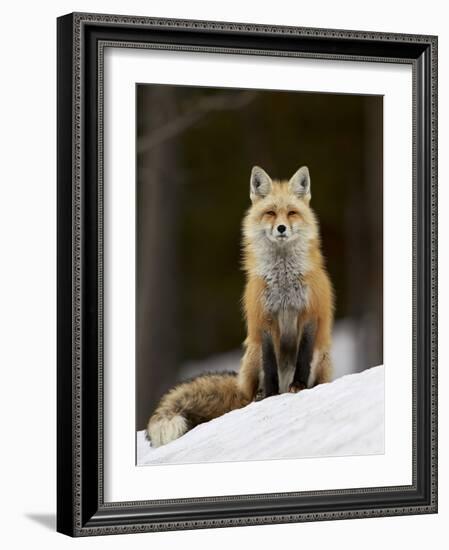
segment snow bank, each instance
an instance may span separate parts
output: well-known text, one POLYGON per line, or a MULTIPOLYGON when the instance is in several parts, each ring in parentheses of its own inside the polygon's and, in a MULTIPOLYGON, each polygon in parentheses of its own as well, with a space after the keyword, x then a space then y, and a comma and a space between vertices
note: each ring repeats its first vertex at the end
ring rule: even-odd
POLYGON ((179 439, 159 448, 152 448, 143 431, 137 432, 137 465, 238 461, 252 460, 380 454, 384 453, 384 366, 379 366, 354 374, 342 377, 329 384, 323 384, 296 394, 284 394, 253 403, 242 409, 233 411, 214 420, 196 427, 179 439))

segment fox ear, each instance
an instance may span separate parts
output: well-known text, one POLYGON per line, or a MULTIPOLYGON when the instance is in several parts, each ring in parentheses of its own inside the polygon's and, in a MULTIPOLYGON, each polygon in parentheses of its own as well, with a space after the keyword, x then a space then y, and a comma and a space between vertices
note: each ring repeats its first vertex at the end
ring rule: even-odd
POLYGON ((289 186, 292 192, 298 196, 298 197, 310 199, 311 197, 311 183, 309 171, 307 166, 303 166, 295 173, 289 181, 289 186))
POLYGON ((250 184, 250 198, 253 203, 260 198, 267 196, 270 192, 272 188, 272 181, 269 175, 261 168, 257 166, 254 166, 251 171, 250 184))

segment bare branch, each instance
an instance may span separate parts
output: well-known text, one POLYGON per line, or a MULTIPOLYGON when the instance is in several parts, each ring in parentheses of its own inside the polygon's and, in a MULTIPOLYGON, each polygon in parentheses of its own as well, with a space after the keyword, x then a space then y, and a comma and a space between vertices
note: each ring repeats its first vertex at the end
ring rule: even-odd
POLYGON ((254 100, 258 92, 246 91, 238 95, 225 94, 217 96, 206 97, 200 100, 193 109, 183 114, 157 129, 140 141, 138 148, 138 153, 144 153, 155 147, 160 145, 165 141, 175 137, 195 124, 210 112, 224 110, 235 110, 246 106, 254 100))

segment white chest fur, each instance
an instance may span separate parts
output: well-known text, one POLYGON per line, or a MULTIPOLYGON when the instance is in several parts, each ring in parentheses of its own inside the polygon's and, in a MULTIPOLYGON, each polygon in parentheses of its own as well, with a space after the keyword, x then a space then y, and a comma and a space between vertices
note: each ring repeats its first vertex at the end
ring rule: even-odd
POLYGON ((264 254, 258 258, 258 274, 264 279, 266 286, 264 297, 266 310, 273 314, 278 314, 283 311, 289 310, 299 312, 307 305, 307 288, 302 281, 302 275, 307 271, 307 260, 305 259, 304 250, 298 245, 279 248, 275 246, 267 247, 264 254))
POLYGON ((308 254, 308 246, 299 240, 287 246, 278 246, 274 243, 265 243, 263 247, 260 247, 256 256, 256 266, 257 274, 264 279, 266 285, 263 297, 265 310, 273 317, 277 318, 280 334, 280 346, 276 353, 279 388, 280 393, 287 392, 295 371, 298 339, 298 315, 308 304, 308 288, 303 281, 303 276, 309 269, 308 254))

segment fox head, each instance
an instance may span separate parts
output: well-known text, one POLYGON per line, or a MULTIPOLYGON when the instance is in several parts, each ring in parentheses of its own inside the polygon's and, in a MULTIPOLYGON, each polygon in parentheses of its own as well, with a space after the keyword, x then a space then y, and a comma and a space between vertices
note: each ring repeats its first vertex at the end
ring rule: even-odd
POLYGON ((309 205, 311 197, 311 183, 309 171, 306 165, 298 169, 289 181, 281 181, 273 180, 262 168, 255 166, 252 170, 250 180, 250 196, 252 205, 247 214, 244 225, 244 233, 247 240, 253 243, 266 240, 280 247, 299 240, 306 242, 317 237, 318 233, 317 223, 314 214, 309 205))

